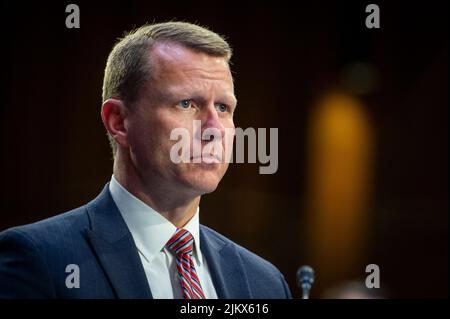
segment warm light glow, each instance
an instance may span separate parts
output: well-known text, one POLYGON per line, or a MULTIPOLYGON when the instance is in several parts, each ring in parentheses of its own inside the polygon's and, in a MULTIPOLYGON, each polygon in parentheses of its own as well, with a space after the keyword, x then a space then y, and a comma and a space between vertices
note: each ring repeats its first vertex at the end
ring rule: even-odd
POLYGON ((368 208, 372 185, 373 136, 370 123, 363 105, 355 98, 338 92, 327 95, 315 106, 310 122, 308 155, 309 159, 308 184, 308 213, 309 231, 308 238, 311 251, 311 263, 315 266, 323 281, 342 280, 364 270, 362 262, 366 241, 366 236, 368 224, 368 208))

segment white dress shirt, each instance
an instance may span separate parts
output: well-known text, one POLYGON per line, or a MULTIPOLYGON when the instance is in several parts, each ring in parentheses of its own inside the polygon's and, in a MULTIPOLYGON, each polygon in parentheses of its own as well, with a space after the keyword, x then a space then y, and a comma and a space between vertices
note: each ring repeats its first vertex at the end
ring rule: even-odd
MULTIPOLYGON (((109 186, 110 193, 131 233, 138 250, 141 261, 143 265, 153 298, 158 299, 182 299, 183 297, 174 255, 164 246, 175 233, 177 229, 173 224, 149 206, 130 193, 112 176, 109 186)), ((217 294, 213 284, 206 260, 202 255, 200 248, 199 219, 199 207, 195 214, 183 228, 189 231, 192 235, 194 239, 193 258, 194 263, 205 297, 212 299, 217 299, 217 294)))

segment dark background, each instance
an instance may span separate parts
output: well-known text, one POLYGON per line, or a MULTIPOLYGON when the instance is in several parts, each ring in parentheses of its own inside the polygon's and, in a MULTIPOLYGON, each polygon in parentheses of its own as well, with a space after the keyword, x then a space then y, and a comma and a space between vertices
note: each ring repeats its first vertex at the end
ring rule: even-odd
MULTIPOLYGON (((370 63, 378 73, 378 84, 372 91, 359 96, 374 126, 376 137, 374 175, 369 234, 370 244, 363 254, 366 261, 380 265, 382 286, 387 288, 386 296, 395 298, 448 297, 448 12, 444 0, 417 4, 407 1, 376 1, 381 10, 381 28, 368 30, 364 25, 366 2, 299 1, 295 6, 281 3, 217 2, 125 1, 121 3, 77 1, 81 12, 81 29, 67 29, 65 8, 68 3, 2 1, 1 10, 2 35, 1 156, 1 205, 0 230, 49 217, 82 205, 96 196, 112 175, 112 163, 109 146, 100 116, 102 78, 107 56, 116 40, 125 31, 148 22, 178 19, 202 24, 227 37, 234 49, 233 69, 239 103, 235 119, 236 127, 279 127, 279 169, 275 175, 259 175, 257 164, 233 164, 216 192, 201 198, 201 221, 270 261, 282 271, 296 296, 295 271, 302 264, 307 264, 307 244, 301 240, 305 227, 305 204, 307 197, 308 119, 318 96, 329 89, 339 87, 345 66, 355 61, 370 63)), ((313 293, 317 297, 335 282, 322 282, 313 293)), ((349 279, 364 280, 366 274, 362 268, 349 279)))

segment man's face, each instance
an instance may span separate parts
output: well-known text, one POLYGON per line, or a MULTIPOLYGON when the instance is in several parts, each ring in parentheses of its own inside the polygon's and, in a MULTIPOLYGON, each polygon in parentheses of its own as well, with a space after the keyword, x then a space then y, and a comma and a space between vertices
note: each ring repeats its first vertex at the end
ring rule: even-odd
POLYGON ((131 159, 145 183, 153 184, 157 180, 161 187, 169 187, 168 191, 180 192, 184 191, 196 196, 214 191, 228 168, 224 155, 221 162, 212 163, 206 159, 200 163, 193 163, 193 142, 195 139, 202 148, 211 141, 201 141, 201 136, 204 130, 209 128, 221 133, 222 137, 217 144, 221 149, 223 155, 232 148, 234 131, 233 112, 236 106, 232 77, 228 64, 224 58, 214 57, 188 49, 178 45, 169 43, 157 43, 152 49, 150 68, 151 76, 142 89, 139 100, 125 122, 128 132, 131 159), (174 163, 169 154, 176 140, 170 140, 170 133, 176 128, 186 129, 190 137, 190 163, 174 163), (194 120, 201 121, 200 127, 194 125, 194 120), (225 128, 233 133, 225 135, 225 128))

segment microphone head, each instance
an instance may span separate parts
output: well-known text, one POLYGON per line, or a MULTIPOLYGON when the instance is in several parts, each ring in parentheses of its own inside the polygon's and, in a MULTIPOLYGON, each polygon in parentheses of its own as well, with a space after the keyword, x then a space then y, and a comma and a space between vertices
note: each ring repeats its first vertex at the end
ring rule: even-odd
POLYGON ((305 286, 303 285, 308 285, 310 287, 314 282, 315 277, 313 268, 307 265, 304 265, 298 269, 296 276, 297 282, 297 284, 299 288, 303 288, 305 286))

